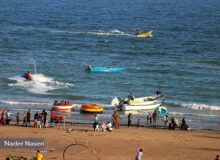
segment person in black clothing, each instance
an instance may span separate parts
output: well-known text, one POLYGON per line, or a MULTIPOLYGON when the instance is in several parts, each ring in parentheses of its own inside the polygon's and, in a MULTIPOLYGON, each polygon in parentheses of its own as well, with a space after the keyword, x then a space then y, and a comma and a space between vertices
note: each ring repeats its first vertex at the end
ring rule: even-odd
POLYGON ((185 117, 183 117, 181 127, 181 129, 183 129, 187 130, 188 126, 185 121, 185 117))
POLYGON ((27 125, 28 123, 30 127, 30 119, 31 115, 30 111, 31 113, 30 108, 27 113, 27 125))
POLYGON ((47 111, 46 113, 45 108, 42 113, 43 120, 44 124, 44 127, 46 127, 47 115, 47 111))
POLYGON ((132 117, 132 113, 129 113, 128 118, 128 127, 131 127, 132 117))

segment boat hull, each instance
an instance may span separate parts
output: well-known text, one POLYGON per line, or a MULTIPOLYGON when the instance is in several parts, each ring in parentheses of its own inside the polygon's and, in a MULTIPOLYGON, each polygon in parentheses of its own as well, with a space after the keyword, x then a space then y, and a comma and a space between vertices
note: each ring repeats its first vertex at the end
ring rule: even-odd
POLYGON ((117 107, 118 110, 124 111, 139 110, 153 110, 160 106, 162 104, 160 103, 154 103, 156 104, 142 105, 133 105, 125 104, 121 107, 117 107))
POLYGON ((104 110, 102 105, 90 104, 85 104, 81 106, 80 111, 83 113, 87 113, 91 114, 92 113, 93 114, 94 113, 98 114, 96 113, 103 113, 104 110))
POLYGON ((63 105, 63 106, 56 105, 54 106, 53 106, 51 110, 54 111, 60 111, 69 112, 74 111, 74 109, 73 105, 66 105, 68 106, 63 105))
POLYGON ((91 68, 90 71, 93 72, 120 72, 124 69, 122 68, 113 68, 99 67, 93 67, 95 68, 91 68))

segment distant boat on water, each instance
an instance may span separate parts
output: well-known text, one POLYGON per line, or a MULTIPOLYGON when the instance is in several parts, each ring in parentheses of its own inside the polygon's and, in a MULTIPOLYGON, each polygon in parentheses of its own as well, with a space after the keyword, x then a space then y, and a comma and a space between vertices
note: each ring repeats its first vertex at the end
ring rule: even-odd
POLYGON ((115 68, 101 67, 96 67, 88 66, 88 69, 87 67, 86 71, 95 72, 120 72, 124 69, 122 68, 115 68))

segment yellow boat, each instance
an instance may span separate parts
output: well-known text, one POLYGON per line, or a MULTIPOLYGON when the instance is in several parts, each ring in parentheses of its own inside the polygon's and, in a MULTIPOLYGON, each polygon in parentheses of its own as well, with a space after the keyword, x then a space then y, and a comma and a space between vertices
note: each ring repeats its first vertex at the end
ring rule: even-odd
POLYGON ((83 113, 103 113, 104 110, 102 105, 94 104, 85 104, 81 106, 80 111, 83 113))
POLYGON ((138 34, 137 37, 152 37, 152 34, 153 30, 149 31, 145 33, 138 34))

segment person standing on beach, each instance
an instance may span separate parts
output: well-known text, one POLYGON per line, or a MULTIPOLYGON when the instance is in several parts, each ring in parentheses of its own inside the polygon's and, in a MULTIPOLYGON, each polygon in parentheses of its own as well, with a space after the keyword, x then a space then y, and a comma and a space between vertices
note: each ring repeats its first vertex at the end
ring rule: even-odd
POLYGON ((128 116, 128 127, 131 127, 132 117, 132 113, 129 113, 128 116))
POLYGON ((19 126, 20 117, 20 113, 18 112, 16 116, 16 125, 19 126))
POLYGON ((47 111, 46 113, 45 108, 42 113, 43 115, 42 114, 43 118, 44 126, 46 128, 47 115, 47 111))
POLYGON ((6 117, 6 125, 9 125, 10 119, 11 121, 10 116, 10 112, 11 111, 7 110, 6 117))
POLYGON ((123 119, 121 118, 120 117, 116 112, 115 110, 114 113, 112 116, 115 120, 116 124, 116 129, 119 129, 119 123, 120 119, 123 119))
POLYGON ((157 124, 156 123, 156 119, 157 115, 156 110, 153 114, 153 123, 157 124))
POLYGON ((22 127, 25 126, 27 126, 27 122, 26 124, 27 120, 27 114, 25 110, 22 118, 23 122, 22 127))
POLYGON ((151 117, 151 114, 149 113, 147 116, 147 123, 148 125, 151 117))
POLYGON ((3 111, 1 115, 1 124, 5 126, 6 122, 5 113, 5 109, 3 109, 3 111))
POLYGON ((136 149, 137 151, 136 160, 141 160, 141 158, 143 154, 143 149, 139 149, 139 144, 136 149))
POLYGON ((28 123, 30 127, 30 123, 31 113, 30 108, 27 113, 27 125, 28 123))
POLYGON ((38 110, 34 116, 34 128, 38 128, 37 127, 38 120, 39 114, 38 110))
POLYGON ((137 124, 138 129, 140 126, 140 119, 138 119, 137 124))

